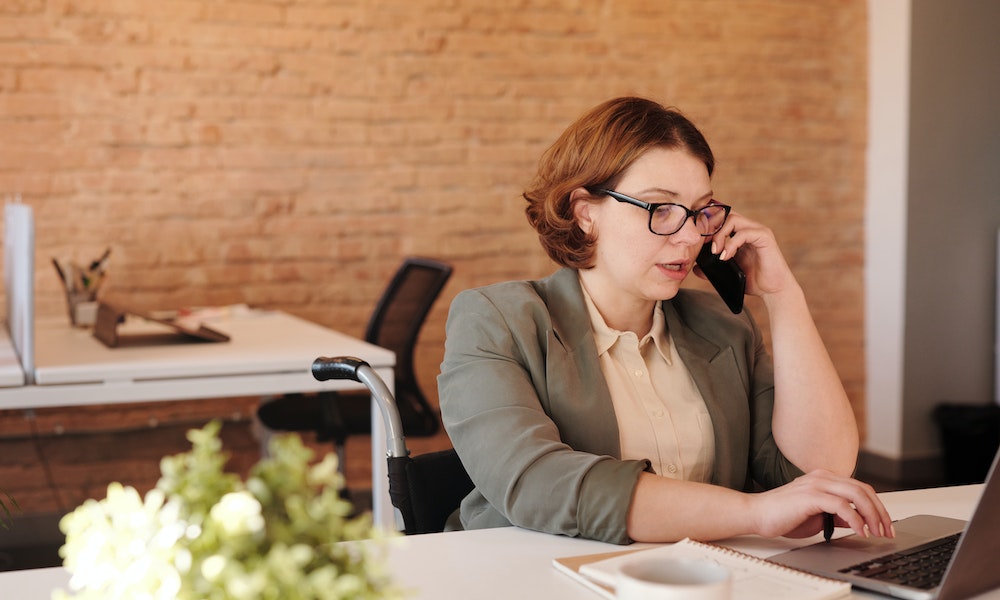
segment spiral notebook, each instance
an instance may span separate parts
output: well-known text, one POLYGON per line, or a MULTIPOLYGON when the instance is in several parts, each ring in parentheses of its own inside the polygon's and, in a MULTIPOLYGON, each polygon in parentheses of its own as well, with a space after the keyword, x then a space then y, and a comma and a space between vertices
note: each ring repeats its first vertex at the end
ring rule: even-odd
POLYGON ((623 564, 636 559, 661 558, 710 560, 728 569, 732 575, 733 597, 743 600, 824 600, 848 596, 852 590, 849 583, 821 577, 766 561, 759 558, 717 545, 704 543, 686 538, 679 542, 654 548, 553 559, 553 566, 609 600, 615 599, 614 587, 618 572, 623 564))

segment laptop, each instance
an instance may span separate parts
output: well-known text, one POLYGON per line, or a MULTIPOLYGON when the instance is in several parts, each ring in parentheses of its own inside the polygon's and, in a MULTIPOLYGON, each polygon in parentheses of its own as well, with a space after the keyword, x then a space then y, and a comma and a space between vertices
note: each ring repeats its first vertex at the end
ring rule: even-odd
POLYGON ((1000 586, 1000 474, 997 469, 1000 456, 998 452, 989 471, 981 497, 969 522, 933 515, 918 515, 894 522, 895 539, 863 538, 853 535, 814 544, 769 557, 770 561, 826 577, 850 582, 853 586, 898 598, 917 600, 954 600, 968 598, 1000 586), (929 554, 917 568, 899 565, 921 554, 929 554))

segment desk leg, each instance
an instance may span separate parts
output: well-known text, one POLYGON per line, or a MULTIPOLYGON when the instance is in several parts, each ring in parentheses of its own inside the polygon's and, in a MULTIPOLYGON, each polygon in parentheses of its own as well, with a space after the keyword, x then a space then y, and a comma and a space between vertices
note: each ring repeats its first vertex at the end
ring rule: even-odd
MULTIPOLYGON (((386 530, 401 530, 402 526, 397 524, 396 510, 392 506, 388 491, 387 454, 387 439, 384 421, 377 405, 373 400, 371 404, 372 431, 371 440, 372 486, 372 508, 373 524, 386 530)), ((394 372, 392 368, 380 368, 375 370, 384 381, 391 392, 395 395, 394 380, 394 372)))

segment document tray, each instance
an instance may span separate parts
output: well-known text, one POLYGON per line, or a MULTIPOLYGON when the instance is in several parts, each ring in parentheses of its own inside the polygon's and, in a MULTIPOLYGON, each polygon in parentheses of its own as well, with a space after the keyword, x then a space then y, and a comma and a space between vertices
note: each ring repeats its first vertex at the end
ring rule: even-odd
POLYGON ((173 334, 177 334, 191 341, 216 342, 226 342, 230 340, 229 336, 198 322, 196 327, 179 319, 167 318, 158 318, 148 314, 124 309, 103 302, 99 303, 93 336, 110 348, 115 348, 126 344, 131 336, 119 334, 118 327, 124 320, 127 315, 131 315, 166 326, 173 334))

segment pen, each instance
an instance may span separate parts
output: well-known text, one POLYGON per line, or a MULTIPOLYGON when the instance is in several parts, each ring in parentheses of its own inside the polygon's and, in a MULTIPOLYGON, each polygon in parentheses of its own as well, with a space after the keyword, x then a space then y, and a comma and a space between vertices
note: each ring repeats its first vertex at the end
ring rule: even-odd
POLYGON ((829 513, 823 513, 823 533, 825 542, 830 542, 834 531, 834 515, 829 513))
POLYGON ((52 262, 59 276, 60 280, 67 292, 69 292, 71 286, 70 282, 60 264, 56 258, 52 258, 52 262))
POLYGON ((111 252, 111 248, 109 247, 104 252, 101 257, 91 262, 89 267, 89 271, 94 272, 100 269, 102 269, 104 264, 107 260, 111 252))

